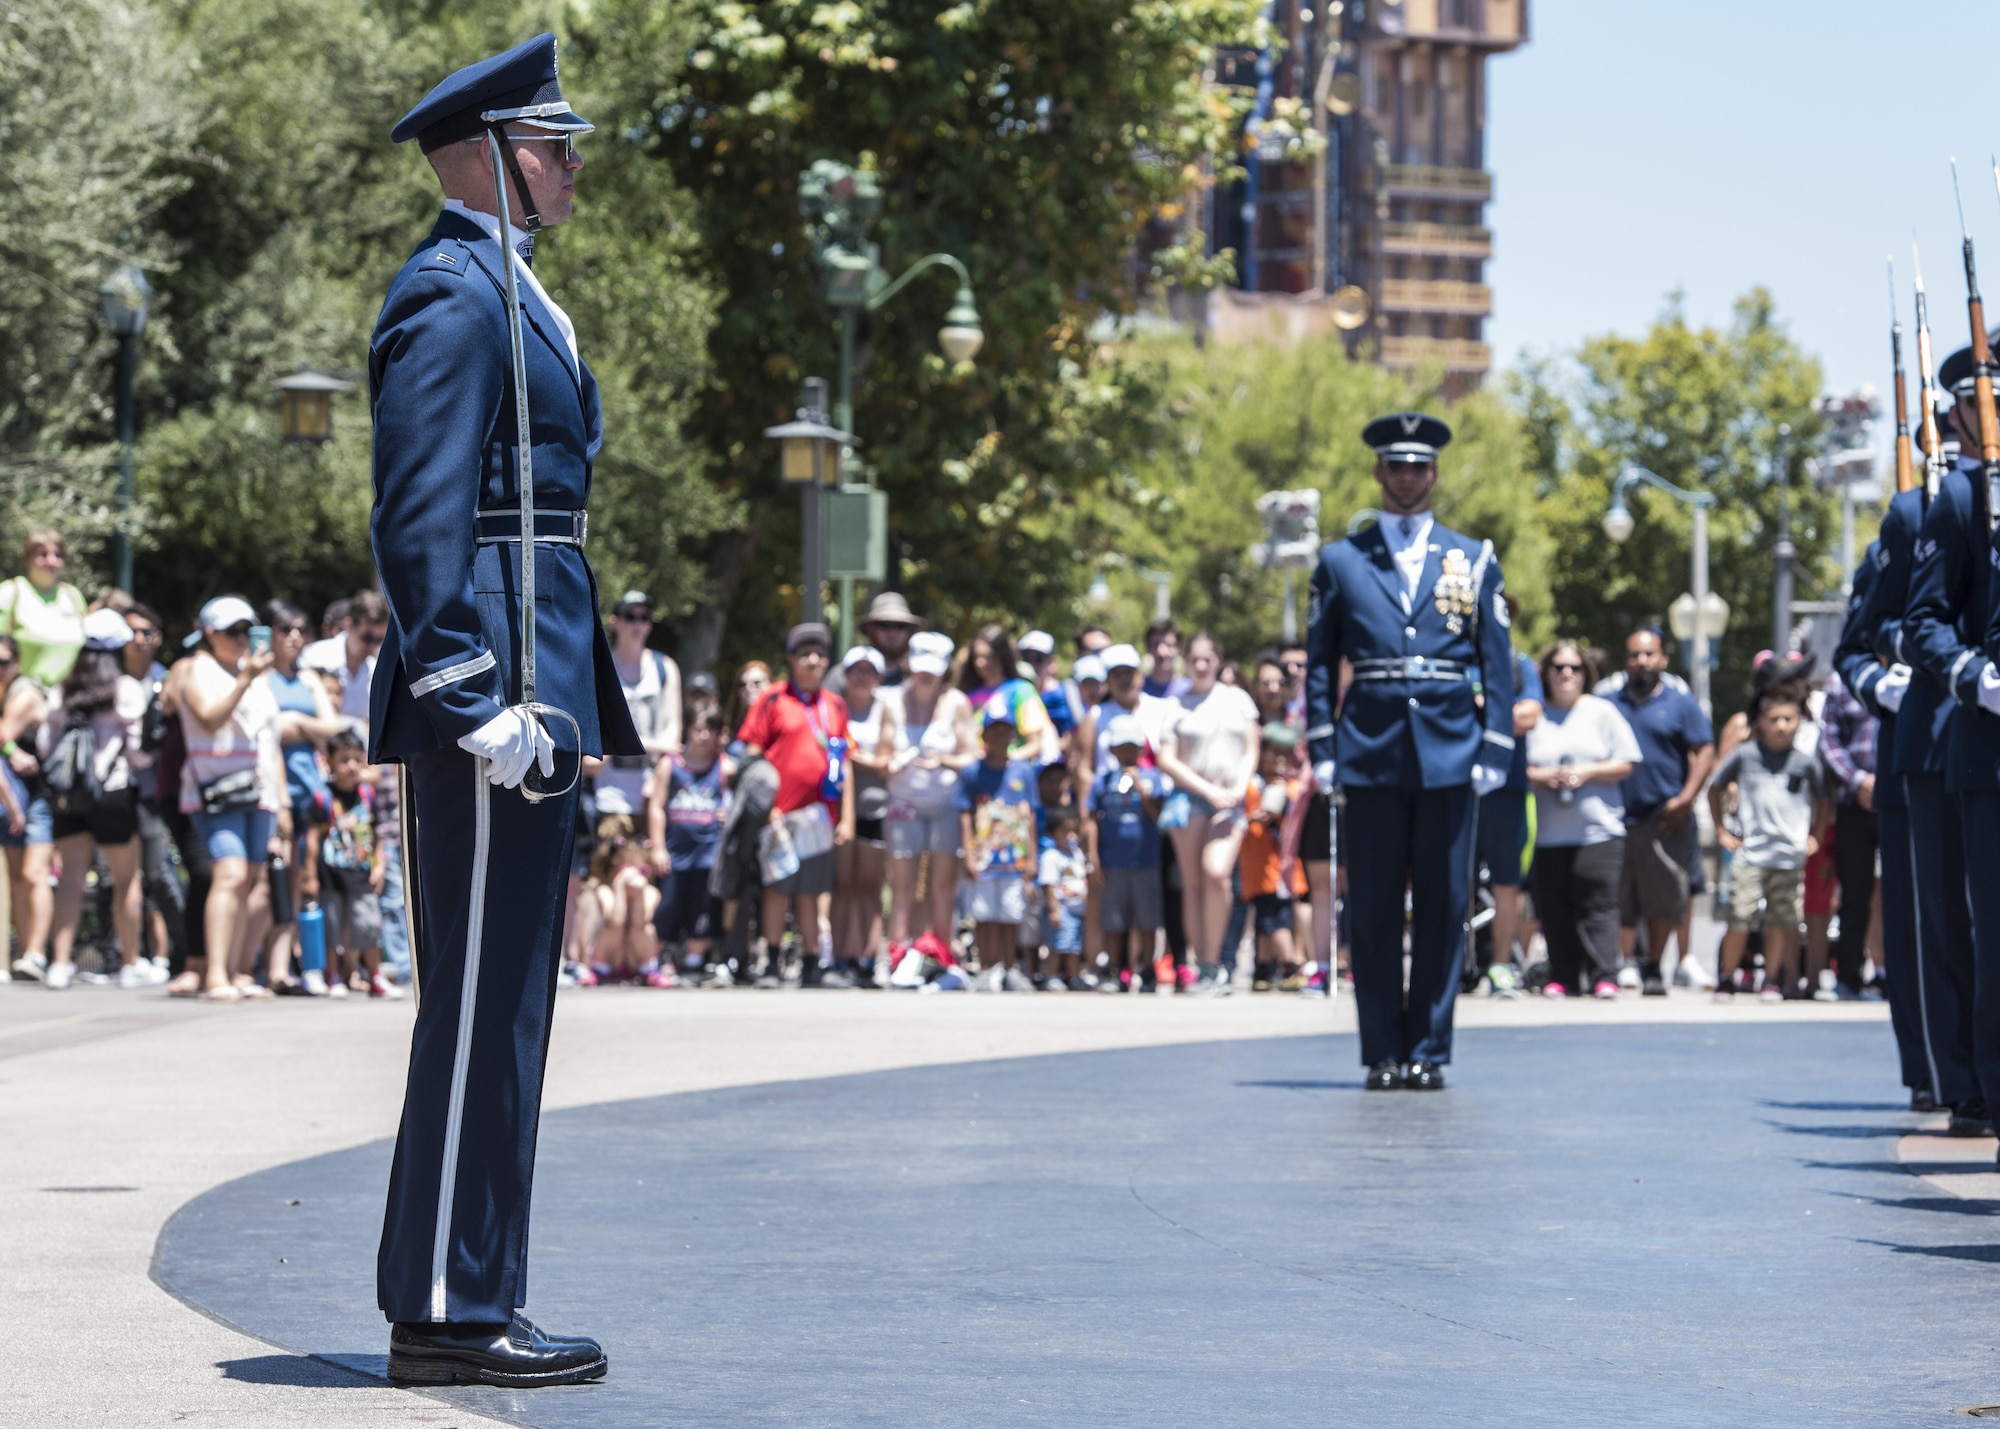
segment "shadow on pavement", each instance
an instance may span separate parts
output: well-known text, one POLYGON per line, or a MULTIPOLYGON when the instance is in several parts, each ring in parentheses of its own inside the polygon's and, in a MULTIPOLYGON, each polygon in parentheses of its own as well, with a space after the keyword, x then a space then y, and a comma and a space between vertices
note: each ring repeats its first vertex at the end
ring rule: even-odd
POLYGON ((1757 1104, 1772 1109, 1802 1111, 1839 1112, 1896 1113, 1908 1111, 1907 1107, 1901 1103, 1889 1102, 1789 1101, 1764 1099, 1757 1104))
POLYGON ((379 1387, 386 1375, 386 1356, 339 1356, 338 1360, 291 1354, 271 1354, 221 1361, 216 1364, 227 1380, 264 1385, 311 1388, 352 1388, 379 1387), (365 1366, 372 1360, 378 1367, 372 1371, 365 1366))
POLYGON ((1321 1090, 1358 1090, 1364 1085, 1359 1080, 1339 1081, 1313 1080, 1251 1080, 1234 1082, 1236 1087, 1316 1091, 1321 1090))

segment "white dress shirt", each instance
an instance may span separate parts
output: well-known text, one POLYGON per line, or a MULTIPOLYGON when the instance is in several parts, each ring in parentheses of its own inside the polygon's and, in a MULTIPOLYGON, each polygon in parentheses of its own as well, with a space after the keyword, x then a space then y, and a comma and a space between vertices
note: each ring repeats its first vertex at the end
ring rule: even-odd
POLYGON ((1379 523, 1390 551, 1404 580, 1406 601, 1414 599, 1422 576, 1428 553, 1428 539, 1434 523, 1430 511, 1404 515, 1383 515, 1379 523))
MULTIPOLYGON (((531 289, 555 321, 567 346, 574 370, 581 371, 573 322, 542 286, 529 263, 522 262, 515 267, 520 280, 531 289)), ((468 208, 460 199, 446 199, 444 209, 474 222, 489 236, 497 236, 499 224, 496 216, 468 208)), ((510 222, 508 251, 516 255, 529 243, 530 236, 510 222)))

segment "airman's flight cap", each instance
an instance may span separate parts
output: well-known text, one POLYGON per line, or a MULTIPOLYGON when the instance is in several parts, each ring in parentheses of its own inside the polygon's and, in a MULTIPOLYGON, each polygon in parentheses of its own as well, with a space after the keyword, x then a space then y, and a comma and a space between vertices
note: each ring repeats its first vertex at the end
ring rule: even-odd
POLYGON ((554 34, 544 33, 505 52, 463 68, 441 82, 392 129, 390 138, 398 144, 415 137, 424 153, 476 135, 493 122, 525 125, 555 133, 577 134, 590 132, 596 127, 575 113, 563 98, 557 75, 557 46, 554 34))
MULTIPOLYGON (((1938 371, 1937 378, 1940 387, 1955 396, 1965 396, 1973 391, 1976 378, 1975 364, 1971 347, 1967 346, 1954 352, 1944 360, 1938 371)), ((1989 336, 1989 348, 2000 344, 2000 328, 1989 336)))
POLYGON ((1434 463, 1439 451, 1452 440, 1452 431, 1443 421, 1424 413, 1406 412, 1380 417, 1363 428, 1362 439, 1384 461, 1417 464, 1434 463))

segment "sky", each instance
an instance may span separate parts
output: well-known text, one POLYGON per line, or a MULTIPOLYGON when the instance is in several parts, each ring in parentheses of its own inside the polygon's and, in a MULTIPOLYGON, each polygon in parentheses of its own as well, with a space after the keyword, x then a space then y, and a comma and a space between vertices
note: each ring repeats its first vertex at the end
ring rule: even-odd
POLYGON ((1495 315, 1487 330, 1500 366, 1607 331, 1641 334, 1677 289, 1692 323, 1726 325, 1734 298, 1759 283, 1773 290, 1781 321, 1822 364, 1828 391, 1848 391, 1869 382, 1887 399, 1891 377, 1886 255, 1895 255, 1898 304, 1915 391, 1910 252, 1913 228, 1920 242, 1938 359, 1968 341, 1965 289, 1948 160, 1956 154, 1991 327, 2000 321, 2000 205, 1989 158, 1999 148, 2000 4, 1981 0, 1530 0, 1531 42, 1489 62, 1488 164, 1496 179, 1488 220, 1495 233, 1495 315))

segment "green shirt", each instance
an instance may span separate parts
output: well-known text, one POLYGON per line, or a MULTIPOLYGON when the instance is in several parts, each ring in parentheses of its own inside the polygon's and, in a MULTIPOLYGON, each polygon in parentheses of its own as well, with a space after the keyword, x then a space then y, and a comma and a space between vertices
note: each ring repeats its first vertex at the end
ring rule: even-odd
POLYGON ((84 645, 83 624, 87 604, 77 587, 62 582, 45 594, 25 576, 18 576, 0 584, 0 632, 12 637, 18 646, 21 673, 47 690, 59 686, 71 671, 84 645))

